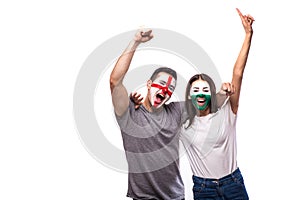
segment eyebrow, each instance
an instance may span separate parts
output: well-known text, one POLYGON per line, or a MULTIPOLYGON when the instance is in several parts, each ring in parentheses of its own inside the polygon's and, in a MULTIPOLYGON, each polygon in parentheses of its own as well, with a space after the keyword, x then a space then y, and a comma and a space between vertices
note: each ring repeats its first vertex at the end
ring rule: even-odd
MULTIPOLYGON (((195 87, 194 85, 193 89, 199 89, 199 87, 195 87)), ((203 89, 210 89, 207 87, 203 87, 203 89)))
MULTIPOLYGON (((167 82, 163 80, 160 80, 157 82, 161 83, 166 84, 167 82)), ((173 85, 176 85, 172 83, 171 82, 169 86, 176 87, 173 85)))

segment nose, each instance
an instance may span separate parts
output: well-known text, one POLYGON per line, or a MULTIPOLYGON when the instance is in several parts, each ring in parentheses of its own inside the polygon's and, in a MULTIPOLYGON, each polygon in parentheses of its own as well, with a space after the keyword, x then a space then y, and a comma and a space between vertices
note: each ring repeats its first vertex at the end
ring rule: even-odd
POLYGON ((201 93, 202 94, 198 94, 197 97, 202 98, 206 97, 205 96, 205 95, 201 93))
POLYGON ((168 92, 168 90, 165 86, 163 89, 162 87, 162 92, 165 94, 169 93, 168 92))

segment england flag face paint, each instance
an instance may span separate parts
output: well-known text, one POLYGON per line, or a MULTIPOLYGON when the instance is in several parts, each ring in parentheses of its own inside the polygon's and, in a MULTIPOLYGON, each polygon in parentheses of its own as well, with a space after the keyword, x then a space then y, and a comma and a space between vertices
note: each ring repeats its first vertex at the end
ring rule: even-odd
POLYGON ((209 85, 206 81, 200 80, 198 80, 193 82, 190 90, 190 94, 192 102, 195 107, 196 108, 201 111, 206 109, 209 104, 211 100, 211 93, 209 85))
POLYGON ((153 107, 158 108, 162 106, 163 104, 169 100, 171 96, 175 89, 176 84, 176 80, 170 75, 166 73, 162 72, 160 73, 159 73, 156 79, 152 82, 150 91, 151 99, 151 103, 153 107))

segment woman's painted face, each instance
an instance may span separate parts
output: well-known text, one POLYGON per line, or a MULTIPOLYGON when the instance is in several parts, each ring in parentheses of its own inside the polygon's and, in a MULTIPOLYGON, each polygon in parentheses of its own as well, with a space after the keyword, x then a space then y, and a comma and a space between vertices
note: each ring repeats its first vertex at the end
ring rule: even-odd
POLYGON ((201 111, 206 109, 209 104, 211 100, 211 93, 209 85, 206 81, 200 80, 198 80, 193 82, 191 87, 190 90, 190 95, 192 102, 195 107, 196 108, 201 111))
POLYGON ((152 82, 150 91, 151 99, 152 100, 150 100, 153 107, 158 108, 162 106, 163 104, 169 100, 171 96, 175 89, 176 83, 176 81, 173 76, 172 76, 167 73, 162 72, 160 73, 159 73, 156 79, 152 82))

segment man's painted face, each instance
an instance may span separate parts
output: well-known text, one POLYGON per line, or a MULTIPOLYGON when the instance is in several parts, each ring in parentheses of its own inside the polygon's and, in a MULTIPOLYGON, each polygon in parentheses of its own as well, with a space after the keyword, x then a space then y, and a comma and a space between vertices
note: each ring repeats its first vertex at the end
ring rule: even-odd
POLYGON ((190 90, 190 94, 192 102, 195 107, 196 108, 201 111, 206 109, 209 104, 211 100, 211 93, 209 85, 206 81, 200 80, 196 80, 198 81, 193 82, 190 90))
POLYGON ((162 72, 160 73, 159 73, 155 80, 152 82, 150 91, 151 99, 152 100, 150 100, 153 107, 158 108, 162 106, 163 104, 169 100, 171 96, 175 89, 176 84, 176 80, 172 76, 167 73, 162 72))

